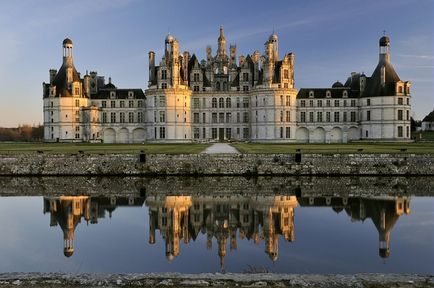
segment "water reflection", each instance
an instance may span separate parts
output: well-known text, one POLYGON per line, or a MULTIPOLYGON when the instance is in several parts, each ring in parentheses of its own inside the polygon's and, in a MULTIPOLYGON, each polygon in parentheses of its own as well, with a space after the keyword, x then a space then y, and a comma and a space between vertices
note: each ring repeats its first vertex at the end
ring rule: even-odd
POLYGON ((279 254, 279 235, 286 241, 291 242, 295 241, 294 220, 295 211, 298 206, 305 208, 322 207, 329 207, 337 213, 345 212, 353 222, 371 219, 378 231, 379 243, 379 257, 388 258, 390 254, 390 234, 396 222, 401 215, 410 213, 410 197, 374 197, 370 198, 356 197, 330 197, 264 196, 245 197, 241 196, 168 196, 159 195, 144 197, 132 196, 118 197, 114 196, 106 197, 72 196, 44 197, 44 213, 50 213, 50 226, 60 226, 63 232, 64 254, 67 258, 74 254, 74 231, 83 218, 89 224, 95 224, 107 214, 111 217, 116 208, 122 206, 130 207, 147 205, 149 215, 149 244, 156 244, 156 230, 159 230, 162 240, 165 244, 165 255, 170 262, 180 254, 180 242, 189 243, 196 240, 199 234, 206 234, 206 248, 211 249, 213 241, 217 242, 221 268, 224 269, 224 259, 227 253, 228 241, 230 250, 237 250, 237 239, 247 239, 257 244, 264 242, 265 252, 272 261, 277 261, 279 254))

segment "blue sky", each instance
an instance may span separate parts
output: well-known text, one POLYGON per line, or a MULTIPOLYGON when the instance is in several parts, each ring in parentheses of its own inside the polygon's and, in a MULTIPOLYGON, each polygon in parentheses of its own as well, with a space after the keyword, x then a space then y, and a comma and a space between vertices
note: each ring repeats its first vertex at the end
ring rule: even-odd
POLYGON ((66 36, 74 41, 74 63, 79 72, 96 71, 101 75, 110 76, 118 87, 141 88, 145 89, 147 85, 147 51, 154 50, 160 60, 166 34, 170 31, 180 42, 180 51, 188 50, 204 59, 206 45, 212 45, 215 54, 219 26, 224 25, 227 43, 237 43, 237 56, 249 54, 256 50, 263 54, 264 43, 273 30, 278 34, 280 55, 293 50, 295 54, 295 83, 297 88, 310 87, 328 87, 337 80, 344 81, 352 71, 363 72, 370 76, 378 62, 378 40, 385 29, 391 40, 392 62, 400 78, 412 82, 413 114, 416 119, 420 119, 434 109, 433 73, 434 69, 433 28, 434 0, 394 0, 266 1, 177 1, 103 0, 84 1, 21 0, 21 1, 0 1, 0 126, 11 127, 26 123, 31 124, 42 123, 42 82, 47 82, 49 68, 60 68, 62 59, 61 43, 66 36))

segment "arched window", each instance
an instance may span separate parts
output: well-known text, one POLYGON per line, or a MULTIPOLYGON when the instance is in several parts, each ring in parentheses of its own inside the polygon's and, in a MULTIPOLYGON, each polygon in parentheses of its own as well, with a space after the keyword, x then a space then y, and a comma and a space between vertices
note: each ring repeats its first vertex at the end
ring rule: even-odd
POLYGON ((348 93, 345 89, 345 91, 343 91, 343 97, 348 97, 348 93))
POLYGON ((326 97, 331 97, 331 92, 330 91, 326 91, 326 97))
POLYGON ((220 82, 217 82, 216 85, 216 90, 219 91, 220 91, 220 82))
POLYGON ((231 100, 228 96, 228 98, 226 98, 226 108, 231 108, 231 100))
POLYGON ((212 108, 217 108, 217 98, 213 97, 215 98, 212 98, 212 108))
POLYGON ((224 98, 219 98, 219 108, 224 108, 224 98))

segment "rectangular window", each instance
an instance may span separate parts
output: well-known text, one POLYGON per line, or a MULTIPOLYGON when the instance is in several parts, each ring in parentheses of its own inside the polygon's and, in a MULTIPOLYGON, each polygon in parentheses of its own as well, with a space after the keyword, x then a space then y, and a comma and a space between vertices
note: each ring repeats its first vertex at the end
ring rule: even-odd
POLYGON ((284 79, 289 79, 289 71, 286 69, 284 69, 284 79))
POLYGON ((129 102, 128 100, 129 108, 134 108, 134 101, 130 100, 129 102))
POLYGON ((283 127, 280 127, 279 131, 280 129, 280 138, 283 138, 283 127))
POLYGON ((331 106, 331 101, 330 100, 326 100, 326 106, 329 107, 331 106))
POLYGON ((369 99, 367 99, 367 106, 370 106, 371 104, 371 100, 369 99))
POLYGON ((406 126, 406 137, 409 138, 410 137, 409 132, 409 126, 406 126))
POLYGON ((403 110, 398 110, 398 120, 403 120, 403 110))
POLYGON ((352 106, 350 107, 355 107, 356 105, 356 100, 351 100, 350 104, 352 106))
POLYGON ((407 110, 406 113, 406 120, 410 120, 409 112, 411 111, 407 110))
POLYGON ((283 111, 280 111, 280 122, 283 122, 283 111))
POLYGON ((300 102, 300 106, 303 107, 307 106, 305 104, 305 100, 301 100, 300 102))
POLYGON ((398 98, 398 105, 403 105, 403 98, 398 98))
POLYGON ((367 112, 366 119, 368 121, 372 120, 371 119, 371 111, 368 110, 367 112))
POLYGON ((212 139, 217 139, 217 128, 213 128, 211 129, 212 131, 212 139))
POLYGON ((396 127, 398 128, 398 137, 403 137, 403 127, 401 126, 396 127))
POLYGON ((244 85, 243 87, 243 91, 249 91, 249 86, 244 85))
POLYGON ((195 82, 199 82, 200 81, 199 74, 200 73, 194 73, 193 76, 193 81, 195 82))
POLYGON ((143 107, 143 102, 144 101, 141 100, 137 101, 137 103, 138 105, 136 106, 140 108, 143 107))
POLYGON ((120 123, 125 123, 125 113, 124 112, 120 112, 120 123))
POLYGON ((241 113, 237 112, 237 123, 240 123, 240 114, 241 113))
POLYGON ((409 105, 410 105, 410 101, 408 97, 406 100, 406 104, 409 105))
POLYGON ((219 123, 224 123, 224 113, 219 113, 219 123))
POLYGON ((161 107, 165 107, 166 103, 166 99, 165 96, 160 96, 159 99, 159 106, 161 107))
POLYGON ((193 123, 197 123, 195 124, 199 123, 199 113, 193 113, 193 123))
POLYGON ((331 112, 326 112, 326 122, 331 122, 331 112))
POLYGON ((226 128, 226 136, 225 134, 226 138, 227 139, 231 139, 232 138, 231 133, 231 128, 226 128))
POLYGON ((248 123, 249 121, 249 112, 243 112, 243 123, 248 123))
POLYGON ((217 113, 212 113, 212 123, 217 123, 217 113))
POLYGON ((306 112, 301 112, 300 115, 300 122, 306 122, 306 112))
POLYGON ((161 73, 161 77, 163 80, 167 79, 167 70, 162 70, 161 73))
POLYGON ((245 82, 249 81, 249 73, 243 73, 243 81, 245 82))
POLYGON ((322 122, 323 120, 322 116, 322 112, 317 112, 317 122, 322 122))
POLYGON ((200 91, 200 87, 198 85, 194 85, 193 87, 193 91, 195 92, 199 92, 200 91))
POLYGON ((286 122, 291 122, 290 111, 286 111, 286 122))
POLYGON ((206 128, 204 128, 202 130, 204 140, 206 137, 206 128))
POLYGON ((115 112, 111 112, 111 116, 110 114, 111 119, 111 123, 116 123, 116 113, 115 112))
POLYGON ((309 106, 311 107, 315 106, 314 105, 313 106, 314 102, 313 100, 309 100, 309 106))
POLYGON ((116 106, 116 102, 114 101, 109 102, 111 103, 111 106, 110 104, 111 108, 115 108, 116 106))
POLYGON ((103 111, 102 118, 103 123, 107 123, 107 114, 108 113, 104 112, 103 111))
POLYGON ((343 112, 343 122, 347 122, 347 112, 343 112))
POLYGON ((137 117, 138 115, 137 120, 138 123, 143 123, 144 121, 143 113, 142 112, 138 112, 137 117))
POLYGON ((317 106, 320 107, 322 107, 322 100, 318 100, 317 102, 317 106))
POLYGON ((309 112, 309 122, 314 122, 314 113, 313 112, 309 112))
POLYGON ((243 128, 243 138, 245 139, 249 138, 249 128, 243 128))
POLYGON ((290 138, 290 127, 286 127, 285 131, 286 129, 286 138, 290 138))
POLYGON ((343 106, 346 107, 347 107, 347 100, 344 100, 343 102, 343 106))
POLYGON ((75 107, 80 107, 80 100, 76 99, 75 102, 75 107))
POLYGON ((206 113, 202 113, 202 123, 206 123, 206 113))
POLYGON ((165 111, 159 111, 159 122, 164 123, 165 121, 165 111))
POLYGON ((200 132, 199 128, 194 128, 193 132, 194 136, 193 134, 194 139, 199 139, 199 130, 200 132))
POLYGON ((165 127, 159 127, 159 137, 160 139, 164 139, 166 138, 165 127))
POLYGON ((80 90, 77 86, 75 89, 75 95, 79 95, 80 94, 80 90))
POLYGON ((340 121, 340 117, 339 112, 334 112, 334 122, 339 122, 340 121))
POLYGON ((286 106, 290 106, 290 96, 286 96, 286 104, 285 102, 286 106))
POLYGON ((337 107, 339 107, 339 100, 335 100, 334 102, 334 106, 337 107))
POLYGON ((226 123, 231 123, 231 113, 226 113, 226 123))
POLYGON ((125 102, 124 101, 120 101, 120 108, 125 108, 125 102))
POLYGON ((129 112, 128 115, 128 117, 129 123, 133 123, 134 121, 134 113, 133 112, 129 112))
POLYGON ((356 112, 355 111, 352 111, 350 112, 351 122, 356 122, 356 112))
POLYGON ((249 98, 248 97, 244 97, 243 100, 243 108, 249 108, 249 98))

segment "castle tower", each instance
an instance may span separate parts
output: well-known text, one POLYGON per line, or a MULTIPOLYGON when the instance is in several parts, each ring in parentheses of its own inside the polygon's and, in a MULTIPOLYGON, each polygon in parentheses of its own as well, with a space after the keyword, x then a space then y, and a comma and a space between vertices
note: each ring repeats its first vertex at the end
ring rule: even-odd
POLYGON ((225 39, 223 26, 220 26, 220 32, 218 40, 218 49, 217 54, 218 56, 222 56, 226 55, 226 39, 225 39))
POLYGON ((272 56, 272 60, 273 62, 277 62, 279 58, 278 57, 278 37, 273 31, 273 34, 269 36, 269 41, 272 47, 271 50, 272 56))

